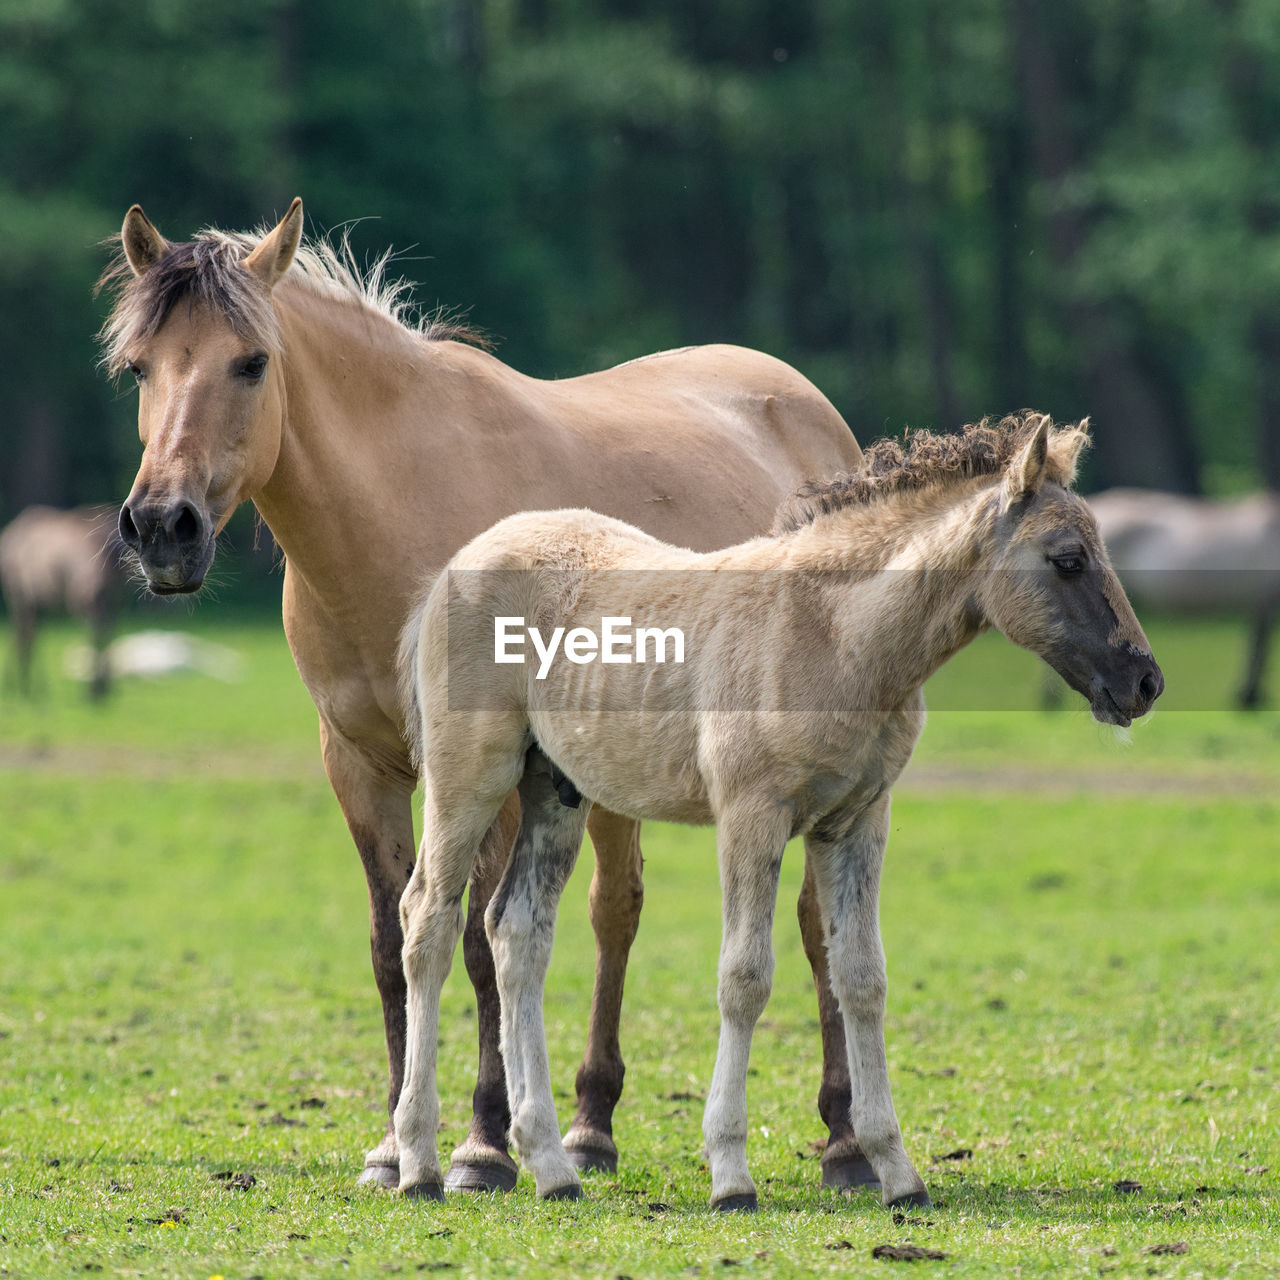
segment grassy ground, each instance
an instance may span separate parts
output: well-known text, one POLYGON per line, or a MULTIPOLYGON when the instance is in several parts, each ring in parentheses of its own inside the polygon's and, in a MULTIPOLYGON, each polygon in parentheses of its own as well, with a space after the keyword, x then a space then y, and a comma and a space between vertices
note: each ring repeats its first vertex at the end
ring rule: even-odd
MULTIPOLYGON (((461 1276, 871 1275, 903 1263, 873 1259, 874 1247, 912 1245, 947 1255, 914 1267, 954 1275, 1280 1275, 1280 1072, 1277 961, 1280 717, 1224 711, 1243 638, 1226 625, 1152 629, 1170 680, 1169 704, 1123 746, 1079 709, 1035 712, 1039 671, 997 638, 961 657, 931 691, 932 723, 897 797, 881 915, 890 972, 889 1059, 907 1147, 934 1192, 935 1209, 898 1222, 870 1198, 819 1191, 816 1009, 791 909, 801 874, 797 849, 785 861, 775 989, 752 1054, 750 1156, 764 1207, 754 1218, 710 1213, 698 1124, 714 1051, 718 898, 710 833, 648 827, 645 913, 629 980, 623 1035, 630 1068, 617 1123, 621 1172, 591 1181, 580 1204, 538 1205, 526 1177, 512 1196, 424 1206, 354 1188, 364 1149, 378 1138, 385 1098, 380 1018, 368 967, 362 877, 316 758, 314 716, 275 625, 225 624, 205 609, 197 629, 246 655, 249 675, 237 686, 192 676, 124 687, 105 709, 85 706, 47 653, 48 693, 37 709, 0 700, 0 1275, 48 1278, 83 1273, 186 1277, 374 1276, 432 1271, 461 1276)), ((566 896, 546 1003, 554 1069, 567 1122, 591 979, 585 856, 566 896)), ((464 1133, 474 1068, 474 1007, 460 963, 448 982, 442 1029, 443 1150, 464 1133)))

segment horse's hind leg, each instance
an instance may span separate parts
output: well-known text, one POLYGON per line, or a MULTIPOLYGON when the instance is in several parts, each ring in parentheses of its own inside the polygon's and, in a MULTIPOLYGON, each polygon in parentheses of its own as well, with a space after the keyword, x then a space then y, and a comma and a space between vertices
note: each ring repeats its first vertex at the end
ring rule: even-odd
POLYGON ((506 868, 519 824, 519 805, 513 793, 484 838, 468 891, 467 917, 463 937, 464 961, 476 996, 479 1058, 476 1087, 473 1096, 473 1120, 465 1141, 453 1151, 445 1178, 446 1191, 492 1192, 512 1190, 517 1180, 517 1167, 506 1150, 510 1119, 504 1066, 500 1049, 500 1007, 493 958, 485 927, 485 911, 506 868))
POLYGON ((625 1070, 619 1043, 619 1027, 625 974, 630 948, 636 935, 643 900, 642 865, 638 822, 595 807, 587 820, 596 859, 589 900, 590 917, 596 940, 597 957, 587 1047, 576 1079, 577 1111, 563 1142, 573 1163, 579 1170, 611 1172, 617 1169, 618 1153, 612 1135, 612 1116, 622 1091, 625 1070))
POLYGON ((1277 610, 1276 605, 1263 605, 1255 617, 1251 631, 1249 658, 1244 683, 1237 698, 1241 709, 1255 709, 1262 704, 1262 683, 1265 672, 1271 631, 1277 610))
POLYGON ((538 1196, 545 1199, 578 1198, 580 1182, 561 1142, 550 1078, 542 1000, 545 977, 550 960, 558 899, 578 857, 586 818, 585 808, 564 806, 552 784, 549 760, 538 749, 531 750, 520 786, 521 826, 510 863, 485 916, 501 997, 502 1047, 512 1119, 511 1135, 520 1157, 534 1175, 538 1196))
POLYGON ((879 1187, 878 1178, 857 1142, 851 1116, 852 1098, 843 1019, 831 988, 825 941, 812 870, 807 859, 797 910, 805 952, 811 966, 818 1001, 823 1055, 822 1079, 818 1099, 819 1113, 830 1134, 821 1160, 822 1186, 832 1188, 879 1187))

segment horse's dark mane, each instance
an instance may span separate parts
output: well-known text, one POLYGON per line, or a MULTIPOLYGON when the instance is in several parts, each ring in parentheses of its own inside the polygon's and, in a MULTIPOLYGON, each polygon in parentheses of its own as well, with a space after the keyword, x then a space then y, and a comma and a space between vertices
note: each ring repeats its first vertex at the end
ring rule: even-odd
MULTIPOLYGON (((110 291, 115 303, 100 333, 104 365, 114 376, 126 366, 132 350, 155 335, 174 306, 181 302, 204 305, 224 317, 237 334, 274 352, 281 348, 280 330, 268 291, 240 265, 262 236, 202 230, 192 242, 170 244, 161 258, 141 278, 134 274, 121 249, 98 280, 97 289, 110 291)), ((409 318, 411 307, 405 296, 411 286, 405 281, 387 279, 386 270, 392 255, 384 255, 363 271, 357 264, 349 242, 345 238, 336 246, 324 240, 304 242, 298 252, 286 278, 315 293, 352 300, 431 341, 455 339, 485 347, 484 335, 438 311, 417 322, 409 318)))
MULTIPOLYGON (((774 533, 792 532, 822 516, 851 506, 868 504, 891 495, 942 485, 956 484, 972 478, 1000 474, 1036 431, 1044 415, 1027 410, 992 422, 989 418, 964 426, 959 433, 937 433, 922 429, 904 433, 903 441, 886 437, 866 447, 860 467, 825 481, 810 480, 780 506, 775 518, 774 533)), ((1068 486, 1074 478, 1075 458, 1088 435, 1083 424, 1056 430, 1050 437, 1047 479, 1068 486)))

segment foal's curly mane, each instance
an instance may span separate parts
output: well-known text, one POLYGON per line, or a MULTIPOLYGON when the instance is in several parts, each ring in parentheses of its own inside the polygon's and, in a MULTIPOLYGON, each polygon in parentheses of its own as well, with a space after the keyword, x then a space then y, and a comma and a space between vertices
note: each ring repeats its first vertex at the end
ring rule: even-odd
MULTIPOLYGON (((185 300, 220 313, 241 337, 261 343, 273 352, 280 349, 280 331, 269 293, 240 265, 267 232, 265 228, 254 234, 205 229, 190 242, 170 244, 167 253, 141 277, 135 276, 120 248, 97 282, 96 292, 107 291, 114 305, 99 335, 103 350, 102 363, 113 376, 122 372, 132 348, 154 336, 175 304, 185 300)), ((300 244, 287 278, 317 295, 349 299, 430 341, 456 339, 483 347, 489 345, 485 336, 439 310, 417 319, 407 295, 413 286, 386 273, 395 256, 388 251, 367 267, 359 266, 347 233, 335 244, 326 239, 309 239, 300 244)), ((107 242, 121 245, 119 234, 107 242)))
MULTIPOLYGON (((823 515, 853 506, 868 504, 889 496, 1001 473, 1030 439, 1046 416, 1029 409, 993 422, 989 417, 963 427, 959 433, 937 433, 922 429, 906 432, 902 439, 883 438, 865 448, 860 467, 827 480, 809 480, 779 507, 773 527, 774 534, 794 531, 823 515)), ((1073 482, 1077 457, 1088 440, 1088 419, 1076 425, 1051 428, 1046 479, 1067 487, 1073 482)))

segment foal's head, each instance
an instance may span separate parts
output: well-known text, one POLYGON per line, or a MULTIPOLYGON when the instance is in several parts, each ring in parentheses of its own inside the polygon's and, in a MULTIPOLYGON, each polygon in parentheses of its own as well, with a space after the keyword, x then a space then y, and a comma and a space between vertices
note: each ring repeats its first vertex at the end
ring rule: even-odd
POLYGON ((1048 417, 1025 420, 1019 434, 1025 438, 999 477, 991 501, 994 538, 978 590, 978 605, 989 621, 1014 642, 1039 654, 1077 691, 1088 699, 1093 715, 1100 722, 1125 726, 1148 711, 1165 686, 1163 676, 1151 653, 1150 646, 1108 558, 1096 522, 1085 501, 1070 490, 1076 456, 1088 437, 1079 429, 1053 431, 1048 417))
POLYGON ((214 557, 214 539, 239 503, 249 498, 269 480, 279 453, 284 412, 284 383, 277 358, 281 346, 270 293, 292 263, 302 232, 302 203, 296 199, 280 223, 257 244, 211 232, 188 244, 170 245, 137 205, 130 209, 122 225, 122 259, 103 279, 120 285, 115 307, 104 329, 107 367, 132 374, 139 386, 139 434, 145 448, 140 470, 119 518, 120 537, 138 556, 151 590, 162 595, 198 590, 214 557))

